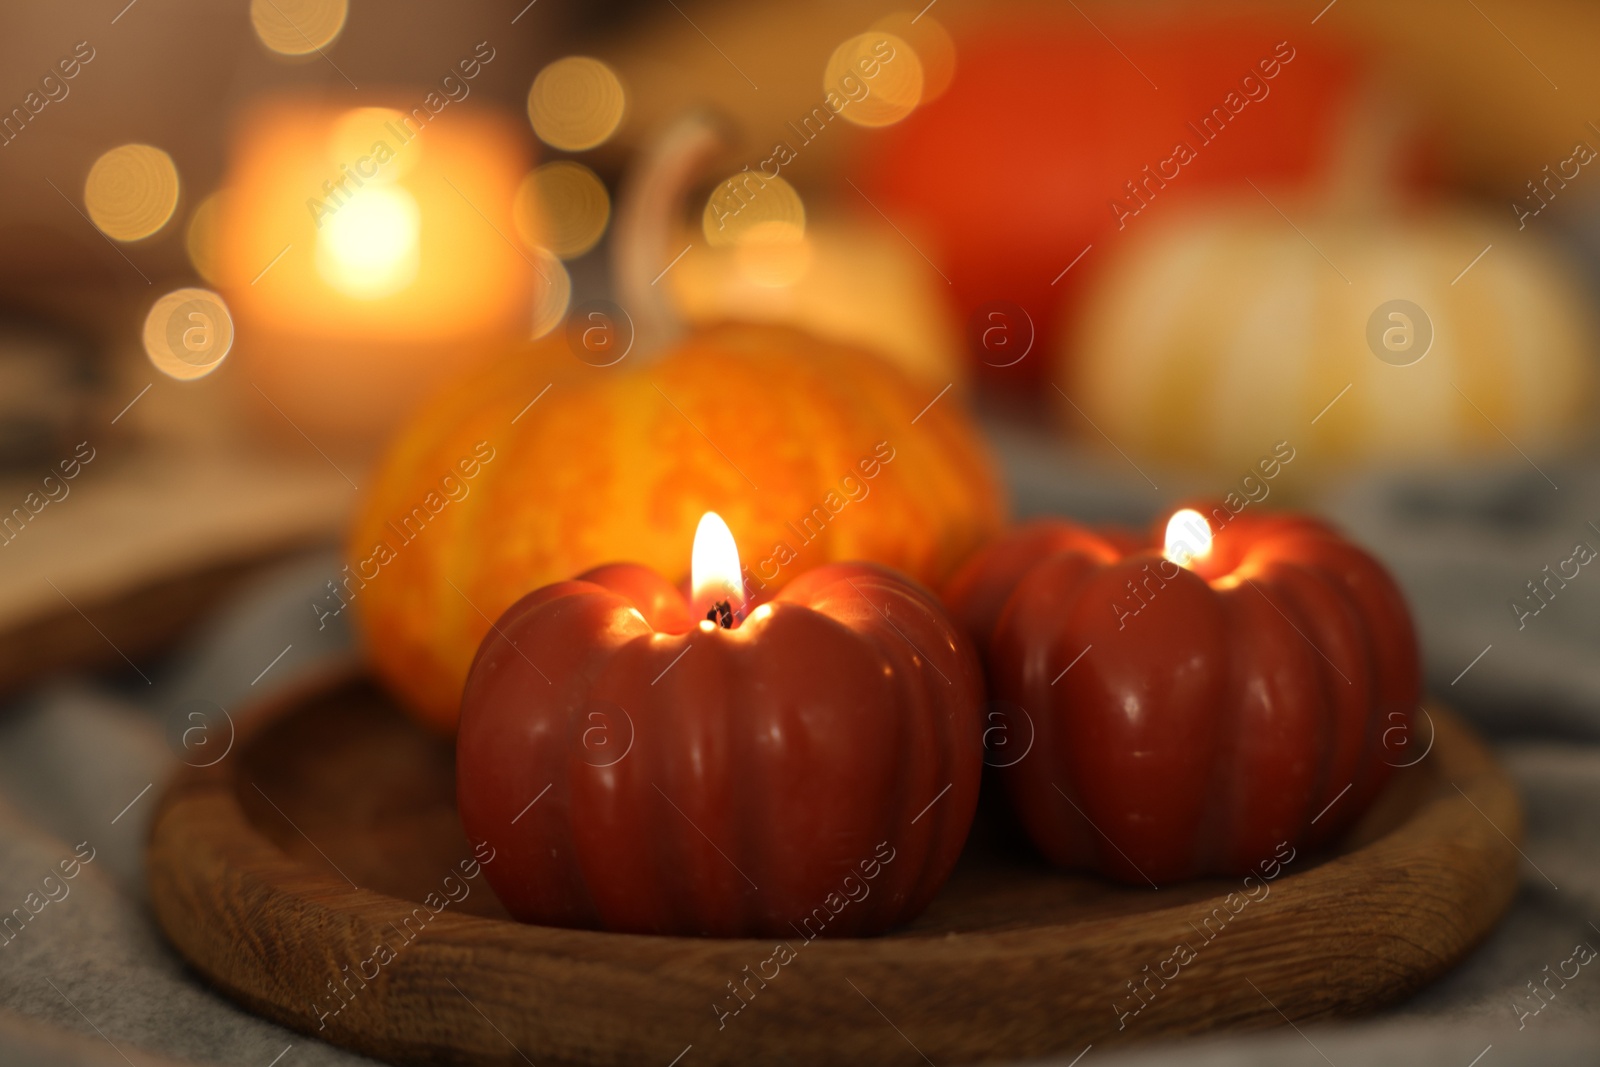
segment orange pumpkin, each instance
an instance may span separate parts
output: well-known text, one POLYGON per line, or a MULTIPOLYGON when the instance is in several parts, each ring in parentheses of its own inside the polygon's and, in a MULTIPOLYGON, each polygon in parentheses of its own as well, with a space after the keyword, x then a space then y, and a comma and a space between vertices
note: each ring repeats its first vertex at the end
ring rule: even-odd
POLYGON ((393 447, 355 523, 345 583, 376 671, 421 718, 440 729, 454 729, 463 679, 491 620, 526 592, 609 561, 636 560, 679 582, 686 580, 694 529, 704 511, 717 510, 735 533, 753 594, 764 597, 806 569, 834 560, 861 559, 888 564, 934 586, 1004 521, 1003 493, 977 432, 953 397, 934 403, 936 390, 916 384, 877 356, 781 326, 729 324, 699 331, 657 358, 597 368, 573 356, 560 333, 514 353, 442 395, 415 418, 393 447))

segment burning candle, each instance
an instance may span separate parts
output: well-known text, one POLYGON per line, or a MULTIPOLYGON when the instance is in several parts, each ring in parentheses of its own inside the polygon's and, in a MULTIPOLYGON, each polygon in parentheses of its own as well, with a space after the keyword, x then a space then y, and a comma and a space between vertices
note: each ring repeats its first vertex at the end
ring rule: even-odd
POLYGON ((862 935, 881 931, 918 915, 946 878, 961 850, 975 809, 980 774, 981 676, 976 654, 936 601, 909 580, 877 564, 835 563, 808 572, 747 614, 736 544, 724 521, 708 512, 694 536, 690 598, 647 566, 611 564, 532 592, 502 614, 479 650, 464 690, 458 746, 458 803, 467 834, 493 843, 499 858, 485 873, 509 912, 522 921, 643 933, 724 936, 862 935))
POLYGON ((247 377, 280 411, 314 439, 372 443, 441 378, 529 333, 540 279, 537 252, 517 245, 511 209, 529 152, 515 122, 490 110, 461 105, 435 112, 397 97, 395 107, 338 108, 293 97, 257 103, 239 124, 223 189, 208 213, 209 245, 201 256, 234 311, 238 358, 247 365, 247 377))
POLYGON ((1209 511, 1183 509, 1170 518, 1148 545, 1121 533, 1098 533, 1058 519, 1024 525, 978 554, 952 580, 945 599, 985 656, 988 678, 1008 747, 1000 772, 1016 815, 1042 854, 1060 866, 1151 884, 1205 874, 1245 874, 1282 844, 1311 847, 1331 840, 1353 823, 1387 780, 1421 691, 1418 651, 1411 618, 1397 585, 1377 561, 1319 520, 1291 515, 1233 513, 1221 505, 1209 511))
POLYGON ((716 512, 705 512, 698 525, 691 555, 691 613, 725 628, 732 628, 737 614, 742 610, 745 600, 744 584, 736 545, 730 529, 716 512))

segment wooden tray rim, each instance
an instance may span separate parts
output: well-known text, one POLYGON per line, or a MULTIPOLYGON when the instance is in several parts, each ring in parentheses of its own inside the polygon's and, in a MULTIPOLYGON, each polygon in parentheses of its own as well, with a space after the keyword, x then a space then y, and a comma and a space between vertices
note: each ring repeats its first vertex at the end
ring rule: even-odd
MULTIPOLYGON (((240 965, 245 954, 209 964, 196 946, 207 909, 182 907, 171 891, 182 882, 286 904, 315 930, 349 932, 359 921, 377 929, 419 903, 357 887, 289 857, 256 829, 236 799, 232 760, 208 768, 182 768, 161 798, 151 829, 149 864, 152 900, 164 932, 192 964, 229 994, 287 1026, 372 1054, 430 1063, 443 1048, 420 1032, 394 1041, 374 1041, 370 1033, 338 1026, 319 1031, 314 1016, 289 1009, 283 982, 240 965), (178 875, 179 869, 218 864, 210 875, 178 875)), ((1287 872, 1274 883, 1273 896, 1292 901, 1313 896, 1355 868, 1381 877, 1374 882, 1419 883, 1412 844, 1423 840, 1428 850, 1466 851, 1493 858, 1493 876, 1474 886, 1453 882, 1453 898, 1462 911, 1454 937, 1447 945, 1426 945, 1411 939, 1413 920, 1398 908, 1362 935, 1412 947, 1420 963, 1366 998, 1388 1003, 1424 985, 1464 955, 1508 908, 1515 888, 1521 809, 1513 785, 1482 745, 1449 711, 1432 706, 1442 774, 1455 789, 1435 791, 1409 818, 1378 839, 1304 870, 1287 872)), ((1130 915, 1008 929, 942 933, 917 932, 863 939, 818 939, 802 948, 814 969, 868 973, 876 967, 911 973, 958 962, 965 966, 1076 956, 1085 964, 1104 954, 1107 941, 1159 951, 1199 907, 1194 899, 1130 915)), ((610 967, 663 982, 704 968, 737 977, 741 967, 771 953, 771 941, 760 939, 700 939, 541 927, 444 911, 430 922, 428 941, 409 950, 411 961, 462 952, 541 959, 555 966, 610 967)), ((264 702, 239 730, 235 745, 244 746, 312 695, 360 680, 365 672, 353 662, 319 671, 264 702)), ((1334 995, 1325 1003, 1305 1005, 1280 1000, 1253 1011, 1218 1000, 1211 1026, 1155 1030, 1170 1033, 1230 1026, 1281 1025, 1282 1018, 1316 1018, 1362 1011, 1371 1006, 1334 995)), ((542 1053, 545 1060, 563 1063, 621 1063, 628 1059, 542 1053)), ((460 1062, 496 1062, 507 1049, 489 1044, 460 1062)), ((331 962, 354 957, 329 952, 327 973, 338 974, 331 962)), ((719 1062, 748 1062, 744 1054, 719 1062)))

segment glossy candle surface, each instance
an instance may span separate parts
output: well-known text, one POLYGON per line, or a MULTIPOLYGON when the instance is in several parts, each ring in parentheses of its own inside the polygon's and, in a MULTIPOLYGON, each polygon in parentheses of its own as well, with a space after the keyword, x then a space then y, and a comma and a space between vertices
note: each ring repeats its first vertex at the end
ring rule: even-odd
POLYGON ((1022 526, 971 560, 948 586, 946 601, 984 653, 992 698, 1011 747, 1000 773, 1016 815, 1039 850, 1057 866, 1094 870, 1132 883, 1161 883, 1204 874, 1243 874, 1284 844, 1315 847, 1348 829, 1382 787, 1392 768, 1413 758, 1405 745, 1421 686, 1416 637, 1401 592, 1379 563, 1321 522, 1304 517, 1233 515, 1219 507, 1208 551, 1193 537, 1183 566, 1154 546, 1051 519, 1022 526))
POLYGON ((537 590, 510 607, 485 639, 466 683, 458 743, 458 801, 468 837, 493 843, 499 858, 484 871, 507 909, 522 921, 654 934, 805 937, 870 934, 909 920, 925 907, 957 861, 975 810, 981 767, 981 671, 974 651, 937 602, 909 580, 876 565, 841 563, 810 570, 728 629, 693 617, 682 593, 659 574, 638 564, 612 564, 537 590))

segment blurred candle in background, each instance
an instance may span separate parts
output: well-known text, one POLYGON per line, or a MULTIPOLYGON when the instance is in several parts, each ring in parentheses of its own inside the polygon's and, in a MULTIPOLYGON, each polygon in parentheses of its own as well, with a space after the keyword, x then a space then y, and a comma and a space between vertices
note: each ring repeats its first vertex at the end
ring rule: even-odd
POLYGON ((388 430, 432 385, 529 332, 542 281, 538 256, 519 246, 511 213, 519 182, 530 166, 528 139, 519 122, 488 110, 439 103, 441 96, 418 90, 415 102, 396 96, 394 107, 337 108, 308 98, 280 97, 259 101, 237 122, 225 186, 198 214, 189 239, 198 267, 223 291, 233 309, 242 375, 303 432, 360 452, 381 444, 388 430))

